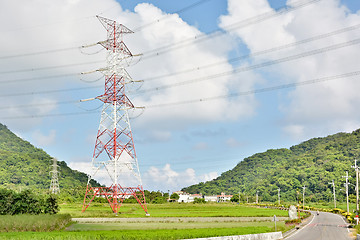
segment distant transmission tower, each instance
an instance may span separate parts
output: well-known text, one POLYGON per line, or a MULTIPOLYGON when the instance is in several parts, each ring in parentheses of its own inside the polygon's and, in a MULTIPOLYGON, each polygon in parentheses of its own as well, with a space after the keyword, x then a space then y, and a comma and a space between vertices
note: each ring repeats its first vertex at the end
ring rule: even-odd
POLYGON ((58 179, 59 172, 58 171, 57 159, 55 158, 53 158, 52 171, 51 169, 50 174, 52 174, 52 177, 50 187, 50 192, 54 194, 56 194, 60 193, 60 191, 58 179))
POLYGON ((126 198, 133 196, 148 215, 144 192, 134 145, 133 137, 130 125, 128 110, 135 108, 127 96, 127 85, 134 82, 124 68, 129 66, 128 61, 134 56, 127 47, 123 41, 123 34, 134 33, 124 26, 112 20, 97 16, 101 23, 107 29, 107 40, 99 42, 107 51, 107 66, 103 69, 99 70, 105 75, 105 93, 95 98, 103 102, 103 107, 92 160, 92 172, 89 177, 83 205, 82 212, 86 210, 95 197, 102 197, 107 199, 113 212, 117 214, 121 205, 126 198), (110 178, 111 184, 109 187, 95 187, 91 186, 90 181, 94 176, 100 173, 110 178))

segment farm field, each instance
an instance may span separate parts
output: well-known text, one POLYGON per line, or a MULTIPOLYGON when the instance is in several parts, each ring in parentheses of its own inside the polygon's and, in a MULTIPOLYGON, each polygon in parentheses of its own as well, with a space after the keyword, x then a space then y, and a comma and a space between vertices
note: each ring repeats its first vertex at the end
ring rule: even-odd
MULTIPOLYGON (((270 209, 255 207, 247 205, 227 203, 208 203, 204 204, 182 203, 168 203, 166 204, 148 204, 148 211, 150 214, 150 218, 157 217, 271 217, 275 215, 284 217, 288 216, 287 211, 276 209, 270 209)), ((81 212, 82 204, 64 204, 60 205, 60 213, 65 214, 69 214, 74 218, 105 217, 116 217, 107 203, 94 203, 83 213, 81 212)), ((125 204, 119 209, 119 213, 117 217, 123 218, 144 217, 145 214, 142 208, 137 204, 125 204)))
POLYGON ((0 235, 0 239, 64 239, 68 240, 77 239, 83 240, 104 239, 153 239, 178 239, 195 238, 219 236, 238 235, 270 232, 274 229, 264 226, 256 226, 254 227, 221 228, 190 229, 183 230, 175 229, 147 230, 129 230, 107 231, 85 231, 69 232, 65 231, 49 232, 17 232, 3 233, 0 235))
POLYGON ((284 220, 288 215, 287 211, 272 209, 260 208, 228 203, 200 204, 149 204, 148 209, 151 216, 146 218, 141 207, 135 204, 125 204, 120 208, 120 212, 117 217, 112 213, 108 204, 104 204, 96 203, 91 206, 83 213, 81 213, 81 204, 62 204, 60 210, 60 214, 71 214, 72 217, 79 218, 80 220, 67 226, 64 230, 47 232, 1 232, 0 239, 180 239, 221 236, 249 234, 270 232, 275 231, 274 224, 271 220, 274 215, 280 218, 282 221, 277 222, 277 231, 286 231, 292 227, 285 226, 284 220))

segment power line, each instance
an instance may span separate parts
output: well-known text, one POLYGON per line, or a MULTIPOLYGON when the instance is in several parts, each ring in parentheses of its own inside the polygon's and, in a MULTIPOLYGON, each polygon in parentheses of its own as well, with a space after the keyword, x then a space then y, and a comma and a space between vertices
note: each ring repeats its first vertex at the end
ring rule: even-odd
POLYGON ((49 114, 33 115, 27 115, 12 117, 2 117, 2 119, 20 119, 25 118, 23 119, 35 118, 52 117, 59 117, 72 116, 83 115, 94 114, 94 113, 98 114, 99 112, 100 111, 96 111, 92 112, 78 112, 60 113, 49 114))
MULTIPOLYGON (((209 68, 218 65, 222 64, 235 62, 257 56, 270 53, 299 45, 326 38, 336 35, 355 30, 360 28, 360 24, 359 24, 339 29, 328 33, 322 34, 301 40, 283 45, 263 50, 249 54, 223 61, 211 64, 201 66, 176 72, 148 78, 142 80, 150 81, 150 80, 162 78, 170 76, 173 76, 203 69, 209 68)), ((46 67, 25 69, 0 72, 0 74, 4 74, 18 72, 22 72, 44 70, 62 68, 76 66, 99 63, 103 61, 93 61, 95 62, 79 63, 60 65, 50 66, 46 67)), ((208 1, 210 0, 205 0, 208 1)))
POLYGON ((30 26, 24 27, 19 28, 5 31, 0 31, 3 33, 7 32, 22 31, 30 29, 38 28, 42 28, 47 26, 63 24, 64 23, 75 22, 90 19, 95 17, 93 16, 86 16, 84 17, 83 17, 75 19, 70 19, 54 22, 48 22, 45 24, 38 25, 34 26, 30 26))
POLYGON ((72 73, 68 74, 63 74, 55 75, 40 77, 24 78, 9 80, 2 80, 1 79, 0 84, 11 83, 16 83, 20 82, 33 81, 47 79, 56 78, 67 77, 74 76, 78 76, 81 74, 77 73, 72 73))
POLYGON ((315 36, 298 41, 275 47, 267 49, 241 56, 229 59, 230 60, 221 61, 216 63, 200 66, 193 68, 180 71, 148 78, 142 79, 144 81, 155 80, 166 77, 178 75, 195 71, 201 70, 222 64, 231 63, 257 56, 270 53, 288 48, 318 40, 322 39, 346 32, 355 30, 359 28, 360 28, 360 24, 358 24, 348 27, 347 27, 323 34, 315 36))
MULTIPOLYGON (((233 93, 211 97, 190 100, 177 102, 167 103, 161 104, 157 104, 145 106, 147 108, 158 108, 172 106, 189 104, 210 101, 227 98, 231 98, 236 97, 262 93, 285 89, 290 88, 294 88, 296 87, 309 85, 344 78, 348 78, 358 76, 360 75, 360 71, 351 72, 332 76, 313 79, 305 81, 279 85, 275 86, 246 91, 237 93, 233 93)), ((12 119, 31 118, 54 117, 67 116, 84 115, 88 114, 99 113, 99 111, 94 111, 90 112, 78 112, 62 113, 52 114, 32 115, 28 116, 28 115, 8 117, 2 117, 2 119, 12 119)))
MULTIPOLYGON (((181 9, 176 11, 171 14, 173 14, 177 13, 178 14, 189 10, 211 0, 201 0, 199 1, 194 3, 181 9)), ((164 17, 156 20, 147 24, 141 26, 134 29, 133 31, 136 32, 143 30, 143 29, 148 27, 161 21, 165 19, 170 17, 170 15, 168 15, 164 17)))
MULTIPOLYGON (((281 63, 298 59, 305 57, 314 55, 334 50, 353 45, 360 43, 360 39, 355 39, 351 41, 333 45, 324 48, 312 50, 310 51, 278 59, 240 68, 234 70, 216 74, 199 78, 189 80, 172 84, 165 85, 160 87, 145 89, 137 92, 138 94, 147 92, 156 91, 189 84, 225 76, 237 73, 239 73, 256 69, 281 63)), ((65 77, 72 76, 76 76, 80 74, 61 74, 63 75, 58 75, 43 77, 27 78, 23 79, 7 80, 0 81, 0 83, 14 83, 22 81, 29 81, 40 80, 44 79, 65 77)), ((47 91, 33 92, 25 93, 13 94, 14 96, 25 95, 29 95, 49 93, 59 92, 72 91, 94 88, 96 88, 99 86, 93 86, 95 87, 69 89, 51 90, 47 91)), ((9 93, 5 95, 0 95, 0 97, 11 95, 9 93)))
POLYGON ((98 85, 98 86, 85 87, 77 88, 72 88, 60 89, 52 90, 38 91, 30 92, 16 93, 0 94, 0 97, 14 97, 30 95, 46 94, 50 94, 62 92, 78 91, 83 90, 98 88, 103 87, 102 85, 98 85))
MULTIPOLYGON (((189 84, 225 76, 237 73, 239 73, 256 69, 281 63, 298 59, 305 57, 314 55, 343 48, 348 46, 355 45, 360 43, 360 39, 359 38, 347 42, 331 45, 324 48, 317 49, 302 53, 278 59, 257 64, 251 66, 243 67, 230 71, 220 73, 212 75, 180 82, 173 84, 165 85, 160 87, 145 89, 141 91, 137 91, 137 93, 143 93, 152 91, 156 91, 189 84)), ((15 83, 19 82, 41 80, 45 79, 56 78, 74 76, 79 76, 79 73, 74 73, 70 74, 65 74, 49 76, 42 77, 26 78, 10 80, 4 80, 0 81, 0 84, 9 83, 15 83)), ((341 29, 334 32, 315 37, 316 38, 322 37, 333 34, 337 32, 345 31, 345 29, 341 29)), ((254 54, 259 54, 263 52, 274 51, 273 49, 277 49, 276 47, 272 49, 268 50, 261 51, 254 54)), ((348 29, 357 28, 360 26, 356 25, 348 28, 348 29)), ((307 39, 299 42, 306 42, 311 40, 307 39)), ((285 45, 278 48, 283 48, 288 45, 285 45)), ((289 45, 298 44, 298 43, 289 44, 289 45)), ((172 75, 179 74, 177 73, 173 73, 172 75)), ((159 76, 160 78, 165 76, 159 76)), ((153 79, 152 77, 148 79, 153 79)), ((244 56, 239 58, 246 57, 244 56)))
POLYGON ((77 66, 87 65, 92 64, 101 63, 104 61, 92 61, 94 62, 76 63, 61 65, 50 66, 37 68, 22 69, 18 70, 4 71, 0 72, 0 74, 16 73, 21 72, 37 71, 53 69, 65 68, 77 66))
MULTIPOLYGON (((55 104, 53 103, 37 103, 33 104, 27 104, 12 106, 5 106, 1 107, 0 105, 0 110, 2 110, 14 108, 27 108, 32 107, 45 106, 55 104)), ((61 104, 66 104, 79 103, 79 101, 77 100, 71 100, 73 101, 68 101, 56 102, 57 106, 59 104, 63 105, 61 104)))
POLYGON ((67 48, 63 48, 50 50, 45 51, 41 51, 29 53, 21 54, 14 55, 0 56, 0 59, 8 59, 20 57, 24 57, 28 56, 39 55, 51 53, 54 53, 59 52, 72 50, 77 49, 79 49, 79 47, 71 47, 67 48))
POLYGON ((197 99, 190 100, 178 102, 159 104, 146 106, 146 108, 154 108, 171 106, 187 104, 201 102, 216 100, 225 98, 229 98, 248 95, 252 94, 256 94, 260 93, 267 92, 284 89, 289 88, 294 88, 299 86, 303 86, 318 83, 343 78, 352 77, 360 75, 360 71, 354 71, 356 72, 352 72, 333 76, 314 79, 295 83, 286 84, 270 87, 253 90, 236 93, 234 93, 212 97, 197 99))
POLYGON ((193 43, 211 39, 220 36, 237 29, 245 27, 262 22, 267 20, 289 12, 294 11, 303 7, 305 7, 318 2, 322 0, 310 0, 304 1, 302 0, 295 2, 293 7, 284 6, 279 8, 274 11, 270 11, 238 22, 224 27, 226 31, 221 30, 223 29, 218 28, 207 35, 201 34, 194 37, 183 40, 177 43, 173 43, 170 45, 165 46, 155 49, 143 53, 144 58, 143 56, 142 60, 158 56, 162 54, 170 51, 179 49, 189 45, 193 43))
MULTIPOLYGON (((3 59, 8 59, 20 57, 24 57, 36 55, 40 55, 59 52, 68 51, 78 49, 82 47, 70 47, 68 48, 63 48, 44 51, 40 51, 36 52, 21 54, 12 55, 0 56, 0 60, 3 59)), ((199 1, 174 12, 174 13, 178 13, 178 14, 189 10, 211 0, 201 0, 199 1)), ((135 29, 134 31, 140 31, 145 28, 161 21, 171 16, 168 15, 166 16, 144 25, 136 28, 135 29)), ((30 28, 35 28, 49 25, 58 24, 60 23, 58 22, 56 23, 50 23, 39 26, 27 27, 30 28)), ((104 12, 109 10, 108 8, 97 15, 101 15, 104 12)), ((96 16, 90 16, 88 17, 84 17, 87 18, 92 18, 96 16)), ((111 8, 110 9, 114 8, 113 7, 118 5, 118 3, 111 8)), ((27 28, 23 28, 21 29, 17 29, 20 30, 25 29, 27 28)), ((60 22, 61 23, 65 21, 60 22)))
POLYGON ((256 64, 249 66, 241 67, 234 70, 229 71, 203 77, 194 79, 187 80, 185 81, 172 84, 164 85, 160 87, 145 89, 136 93, 142 93, 161 90, 185 85, 190 84, 197 82, 204 81, 225 76, 239 73, 257 69, 264 67, 271 66, 277 64, 295 60, 306 57, 311 56, 322 53, 335 50, 346 47, 358 44, 360 43, 360 38, 346 42, 332 45, 323 48, 317 49, 302 53, 281 58, 275 60, 267 61, 262 63, 256 64))
MULTIPOLYGON (((236 29, 244 27, 258 23, 269 19, 283 14, 289 12, 294 11, 301 8, 320 1, 322 0, 300 0, 295 2, 293 7, 289 7, 285 5, 279 8, 275 9, 275 12, 271 11, 267 12, 263 14, 252 17, 224 27, 227 29, 227 32, 222 31, 222 29, 218 28, 212 31, 211 31, 209 35, 205 35, 201 34, 196 36, 192 38, 187 39, 168 45, 155 49, 149 51, 144 53, 142 60, 158 56, 166 52, 182 48, 190 44, 195 42, 207 40, 224 34, 230 31, 234 31, 236 29), (162 52, 156 52, 160 50, 162 52)), ((80 48, 82 47, 71 47, 69 48, 57 49, 45 51, 40 51, 31 53, 2 56, 0 56, 0 60, 5 59, 20 57, 36 55, 71 50, 80 48)), ((203 0, 186 7, 187 8, 194 7, 203 3, 211 0, 203 0)), ((158 22, 159 20, 155 21, 158 22)))

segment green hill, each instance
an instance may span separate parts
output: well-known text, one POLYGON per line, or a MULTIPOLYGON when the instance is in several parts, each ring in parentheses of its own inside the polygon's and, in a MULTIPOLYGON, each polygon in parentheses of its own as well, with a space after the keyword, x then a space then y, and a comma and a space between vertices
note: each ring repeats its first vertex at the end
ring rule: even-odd
MULTIPOLYGON (((328 183, 335 180, 337 198, 342 200, 345 194, 344 187, 346 170, 351 177, 349 181, 355 183, 355 170, 351 167, 354 163, 355 158, 359 157, 360 153, 360 129, 350 133, 340 133, 322 138, 315 138, 294 146, 289 149, 281 149, 271 150, 251 156, 238 163, 233 169, 223 173, 217 178, 211 181, 190 186, 181 190, 191 193, 218 194, 221 192, 225 192, 229 194, 236 194, 241 193, 248 196, 254 196, 258 190, 260 198, 264 201, 271 201, 275 202, 277 199, 278 188, 281 188, 281 200, 293 201, 302 198, 302 186, 306 186, 305 192, 307 200, 312 201, 331 201, 332 197, 332 186, 328 183)), ((349 186, 349 194, 355 194, 354 187, 349 186)))
MULTIPOLYGON (((40 191, 49 189, 50 185, 51 177, 49 173, 52 162, 52 157, 50 156, 43 150, 35 147, 28 142, 20 138, 13 133, 4 125, 0 124, 0 187, 17 190, 29 188, 40 191)), ((61 161, 58 162, 60 175, 59 180, 60 189, 75 189, 87 187, 86 186, 88 178, 86 174, 69 168, 65 162, 61 161)), ((92 181, 92 185, 98 185, 96 182, 92 181)))

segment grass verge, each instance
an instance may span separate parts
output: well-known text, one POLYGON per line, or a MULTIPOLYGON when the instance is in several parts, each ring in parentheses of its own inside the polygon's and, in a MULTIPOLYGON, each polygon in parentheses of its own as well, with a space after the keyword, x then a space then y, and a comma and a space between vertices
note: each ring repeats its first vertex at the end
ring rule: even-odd
MULTIPOLYGON (((223 204, 219 203, 193 204, 194 203, 169 203, 165 204, 147 204, 148 210, 152 217, 251 217, 249 216, 260 217, 285 216, 284 217, 288 216, 287 211, 276 209, 267 209, 254 206, 243 205, 228 203, 223 204)), ((115 217, 108 204, 94 203, 83 213, 81 212, 82 204, 66 204, 60 205, 60 213, 69 214, 74 218, 89 217, 115 217)), ((124 204, 119 210, 118 217, 124 218, 135 217, 144 217, 145 214, 142 208, 137 204, 124 204)))
POLYGON ((132 230, 110 231, 93 231, 71 232, 61 232, 39 233, 32 232, 12 233, 5 233, 0 235, 0 239, 49 239, 60 240, 64 239, 68 240, 77 239, 81 240, 120 239, 140 240, 151 239, 176 239, 199 238, 221 236, 252 234, 270 232, 274 229, 264 226, 251 227, 223 228, 194 229, 170 229, 148 230, 132 230))
POLYGON ((61 214, 51 215, 47 214, 35 215, 29 215, 23 214, 25 215, 0 215, 0 232, 21 232, 26 231, 41 232, 45 232, 54 231, 62 229, 71 222, 71 216, 68 214, 61 214))

